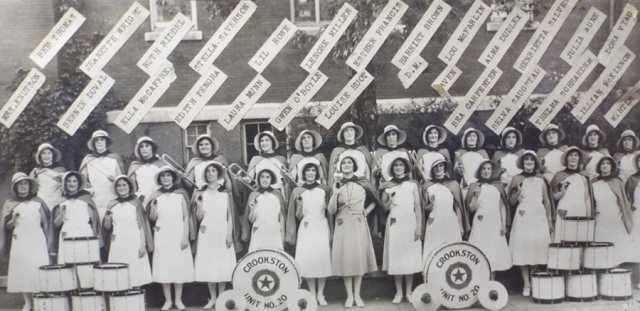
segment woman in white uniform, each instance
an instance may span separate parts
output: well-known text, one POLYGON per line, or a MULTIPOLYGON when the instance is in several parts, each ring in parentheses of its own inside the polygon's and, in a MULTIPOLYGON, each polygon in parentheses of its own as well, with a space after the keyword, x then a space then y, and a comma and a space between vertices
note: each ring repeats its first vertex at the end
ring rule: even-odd
POLYGON ((248 207, 247 207, 249 222, 252 226, 249 248, 249 252, 256 250, 262 249, 283 250, 284 246, 285 225, 286 205, 279 189, 274 189, 273 186, 276 182, 276 175, 274 171, 268 168, 257 172, 256 179, 257 177, 258 190, 251 193, 248 200, 248 207))
POLYGON ((489 159, 487 152, 483 148, 485 139, 483 133, 474 128, 467 128, 464 132, 461 138, 461 148, 455 152, 455 163, 454 168, 461 180, 461 185, 463 193, 465 197, 468 189, 472 183, 476 182, 476 173, 481 163, 489 159))
POLYGON ((35 156, 35 160, 37 165, 30 173, 29 176, 37 181, 38 186, 38 190, 37 196, 44 201, 48 208, 52 209, 62 201, 62 176, 66 169, 60 165, 61 157, 61 152, 50 144, 48 143, 43 143, 38 146, 35 156))
POLYGON ((368 148, 360 142, 364 133, 362 127, 352 122, 344 122, 338 131, 337 136, 338 145, 332 150, 329 161, 328 185, 333 185, 337 174, 339 178, 339 161, 343 152, 349 152, 355 160, 358 169, 354 172, 355 176, 365 178, 371 183, 372 181, 371 171, 374 167, 374 161, 368 148))
POLYGON ((270 131, 264 131, 257 134, 254 138, 254 147, 260 153, 253 157, 252 157, 248 165, 248 178, 251 180, 245 180, 255 182, 257 179, 257 173, 265 169, 267 169, 273 173, 275 178, 271 187, 280 191, 284 199, 286 199, 290 192, 289 184, 283 172, 287 172, 287 161, 285 157, 275 152, 279 147, 278 141, 274 133, 270 131))
POLYGON ((585 170, 588 177, 593 178, 598 176, 596 170, 597 164, 601 158, 611 155, 606 147, 606 134, 596 125, 593 124, 588 126, 582 139, 582 143, 586 157, 586 165, 585 170))
POLYGON ((634 160, 640 148, 640 140, 632 130, 629 129, 622 132, 620 137, 616 145, 618 152, 614 156, 614 158, 617 162, 619 169, 619 176, 626 184, 627 179, 636 172, 634 160))
POLYGON ((562 144, 566 136, 565 132, 561 128, 554 124, 549 124, 540 134, 538 138, 542 146, 537 151, 537 155, 540 160, 545 178, 550 183, 555 174, 565 169, 565 168, 562 162, 562 157, 568 146, 562 144))
POLYGON ((416 164, 418 169, 422 171, 420 175, 423 180, 429 180, 431 175, 432 164, 437 161, 442 160, 449 162, 448 168, 451 166, 451 155, 445 144, 447 137, 447 131, 443 127, 436 125, 428 125, 424 130, 422 136, 422 141, 425 145, 417 151, 417 159, 416 164))
MULTIPOLYGON (((193 145, 191 146, 193 157, 189 162, 185 170, 187 177, 199 187, 207 184, 204 180, 204 170, 206 165, 205 162, 213 160, 218 162, 226 166, 228 163, 221 151, 221 146, 218 140, 214 137, 209 135, 204 134, 197 137, 193 145)), ((224 178, 228 180, 227 176, 224 178)))
MULTIPOLYGON (((373 157, 376 164, 374 169, 378 185, 391 180, 393 177, 390 172, 385 170, 384 168, 389 166, 390 162, 397 158, 399 155, 411 159, 409 154, 414 152, 406 145, 407 133, 394 125, 386 125, 383 132, 377 138, 378 147, 374 152, 373 157)), ((410 175, 412 172, 408 172, 410 175)))
MULTIPOLYGON (((636 250, 640 249, 640 171, 640 153, 634 157, 634 163, 636 168, 636 172, 628 178, 625 187, 627 195, 631 201, 632 221, 634 225, 631 235, 632 243, 630 247, 631 250, 636 250)), ((629 254, 629 262, 635 263, 633 265, 635 277, 636 281, 640 275, 640 252, 634 251, 629 254)), ((636 288, 640 289, 640 281, 637 282, 636 288)))
POLYGON ((296 182, 298 186, 305 183, 302 168, 310 160, 314 159, 320 162, 319 180, 321 184, 327 184, 328 164, 327 159, 319 149, 323 141, 322 137, 318 131, 306 129, 299 133, 294 143, 295 152, 291 156, 289 166, 291 174, 296 182))
POLYGON ((502 132, 500 138, 501 149, 496 151, 493 156, 493 161, 496 165, 496 170, 500 180, 505 186, 509 185, 513 177, 521 173, 521 169, 517 167, 517 163, 518 159, 522 153, 523 137, 522 133, 514 127, 506 127, 502 132))
POLYGON ((158 187, 155 180, 157 174, 159 170, 164 164, 157 154, 158 146, 149 136, 143 136, 138 139, 134 148, 134 156, 135 158, 130 165, 127 174, 134 184, 137 190, 136 194, 139 200, 142 202, 143 206, 147 206, 147 199, 158 187))

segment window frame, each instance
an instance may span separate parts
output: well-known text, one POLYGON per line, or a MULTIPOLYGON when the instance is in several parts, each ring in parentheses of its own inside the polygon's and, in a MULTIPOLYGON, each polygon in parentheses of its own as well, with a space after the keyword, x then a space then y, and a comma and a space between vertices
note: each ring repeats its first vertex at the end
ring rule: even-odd
MULTIPOLYGON (((162 26, 168 22, 158 22, 158 10, 156 2, 159 0, 149 0, 150 22, 150 31, 145 32, 144 37, 145 41, 155 41, 160 35, 163 30, 162 26)), ((203 39, 203 33, 198 27, 197 0, 183 0, 189 2, 191 11, 190 17, 193 24, 193 29, 189 30, 185 36, 182 40, 185 41, 195 41, 203 39)))
POLYGON ((327 20, 321 20, 320 7, 320 0, 307 0, 314 2, 315 14, 315 20, 311 22, 309 21, 296 21, 296 0, 290 0, 290 18, 293 23, 298 27, 298 29, 310 34, 316 34, 323 27, 331 23, 331 19, 327 20))

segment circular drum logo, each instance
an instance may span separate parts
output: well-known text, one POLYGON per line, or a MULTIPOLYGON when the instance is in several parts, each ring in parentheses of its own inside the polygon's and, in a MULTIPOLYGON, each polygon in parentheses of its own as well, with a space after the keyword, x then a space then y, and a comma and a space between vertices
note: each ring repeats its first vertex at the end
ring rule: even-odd
POLYGON ((467 308, 473 305, 478 299, 478 293, 481 285, 490 279, 490 268, 488 260, 480 250, 471 244, 463 242, 459 242, 446 245, 433 252, 425 269, 425 273, 427 282, 434 290, 437 294, 443 306, 454 309, 467 308))
POLYGON ((256 311, 261 310, 273 310, 277 311, 284 310, 287 306, 288 299, 291 294, 299 288, 300 282, 299 275, 293 260, 290 256, 283 252, 271 250, 260 250, 249 253, 239 261, 234 270, 232 280, 233 286, 233 290, 236 291, 248 310, 256 311))

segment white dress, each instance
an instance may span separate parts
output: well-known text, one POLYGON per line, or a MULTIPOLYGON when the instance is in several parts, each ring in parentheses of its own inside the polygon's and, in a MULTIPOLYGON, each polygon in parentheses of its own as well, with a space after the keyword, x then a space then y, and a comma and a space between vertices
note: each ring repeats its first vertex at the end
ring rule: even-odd
POLYGON ((615 195, 606 181, 598 180, 593 185, 594 198, 596 203, 596 222, 595 235, 596 241, 603 242, 614 242, 613 255, 615 265, 629 261, 631 252, 638 252, 638 250, 631 248, 632 242, 631 235, 627 233, 625 226, 622 220, 622 214, 615 195))
POLYGON ((252 227, 251 239, 249 247, 249 252, 260 249, 268 249, 283 250, 283 236, 281 220, 281 204, 277 196, 268 192, 266 192, 257 196, 255 205, 252 212, 255 218, 252 227))
MULTIPOLYGON (((138 187, 137 196, 144 196, 146 201, 149 197, 158 187, 156 181, 156 176, 160 168, 156 165, 150 163, 146 163, 139 166, 135 171, 135 179, 138 187)), ((147 206, 147 202, 143 202, 143 206, 147 206)))
POLYGON ((467 151, 460 157, 459 161, 462 163, 464 170, 463 176, 466 183, 466 187, 463 186, 463 193, 466 197, 466 191, 471 184, 477 181, 475 174, 478 168, 483 161, 487 160, 481 153, 473 151, 467 151))
POLYGON ((152 271, 154 282, 161 283, 184 283, 193 282, 194 278, 194 265, 192 256, 190 246, 182 250, 181 245, 183 239, 185 222, 183 220, 183 204, 185 204, 183 195, 176 193, 164 193, 157 198, 158 217, 155 224, 154 249, 152 271))
POLYGON ((600 152, 599 150, 594 150, 592 151, 588 151, 586 152, 587 156, 589 159, 588 163, 586 165, 585 169, 587 173, 590 178, 593 178, 598 176, 596 169, 598 163, 603 157, 608 156, 608 154, 600 152))
POLYGON ((325 190, 320 187, 316 187, 305 191, 299 195, 302 201, 303 217, 298 228, 297 235, 295 258, 296 265, 299 270, 302 277, 309 278, 324 278, 332 275, 331 256, 329 238, 329 224, 326 215, 326 195, 325 190))
POLYGON ((108 177, 114 178, 122 173, 117 160, 111 157, 104 156, 102 157, 98 157, 91 160, 86 164, 91 187, 94 192, 92 199, 96 205, 100 221, 102 221, 104 215, 108 204, 117 197, 114 190, 112 181, 108 177), (105 176, 108 172, 111 176, 105 176))
POLYGON ((505 235, 500 235, 500 231, 502 227, 501 222, 500 205, 501 195, 498 189, 492 185, 482 184, 478 200, 479 207, 475 214, 469 239, 469 242, 479 248, 489 260, 492 271, 502 271, 510 269, 512 265, 511 255, 505 235))
POLYGON ((13 214, 20 213, 13 230, 9 261, 7 285, 7 292, 12 293, 30 293, 39 291, 38 275, 40 266, 49 264, 47 244, 46 238, 41 226, 41 203, 34 201, 26 201, 18 204, 14 209, 13 214))
POLYGON ((430 259, 430 254, 438 248, 446 244, 462 241, 462 229, 460 226, 457 215, 454 210, 454 197, 448 187, 440 183, 436 183, 427 188, 427 192, 429 196, 434 196, 433 210, 430 213, 426 225, 423 253, 423 264, 426 265, 430 259))
POLYGON ((137 207, 129 202, 122 202, 113 206, 111 210, 112 214, 112 236, 109 251, 109 262, 126 263, 129 267, 129 276, 132 287, 139 287, 152 282, 152 278, 148 255, 146 254, 142 257, 138 256, 140 248, 144 241, 141 241, 142 233, 137 220, 137 207))
POLYGON ((41 169, 35 169, 38 171, 36 179, 38 184, 38 189, 37 196, 44 201, 50 211, 63 200, 62 193, 62 184, 58 179, 54 178, 63 174, 61 173, 49 168, 43 168, 41 169))
POLYGON ((554 174, 565 169, 565 167, 562 163, 562 159, 563 151, 558 148, 554 148, 545 155, 542 160, 547 171, 544 175, 548 182, 552 181, 554 174))
POLYGON ((636 171, 636 166, 634 162, 635 157, 637 156, 638 152, 636 151, 622 156, 619 161, 618 167, 619 169, 619 177, 622 179, 623 183, 626 183, 629 177, 633 175, 636 171))
MULTIPOLYGON (((631 235, 632 243, 630 249, 636 250, 640 250, 640 187, 636 186, 633 193, 635 211, 632 212, 633 225, 633 230, 631 235)), ((635 251, 629 253, 629 262, 635 262, 640 263, 640 251, 635 251)))
POLYGON ((229 193, 215 190, 208 190, 202 193, 202 205, 204 212, 204 216, 200 223, 200 229, 198 233, 197 252, 195 258, 195 281, 215 283, 220 282, 227 282, 231 281, 232 273, 236 263, 236 257, 233 242, 229 248, 226 244, 227 231, 233 224, 228 220, 231 212, 228 208, 229 204, 229 193))
POLYGON ((514 217, 511 231, 509 244, 513 261, 513 265, 542 265, 547 263, 548 246, 551 241, 549 230, 549 225, 543 200, 545 185, 544 179, 537 177, 526 177, 522 182, 522 199, 518 205, 514 217))
POLYGON ((431 167, 434 162, 438 160, 446 160, 446 159, 442 153, 434 151, 428 151, 422 155, 422 161, 423 173, 425 177, 429 180, 431 179, 431 167))
POLYGON ((417 184, 405 181, 398 185, 383 190, 391 197, 391 205, 386 227, 383 268, 391 275, 406 275, 420 272, 422 269, 422 248, 421 241, 415 239, 415 235, 417 226, 415 208, 415 201, 421 199, 414 194, 418 193, 417 184))
POLYGON ((77 199, 68 199, 60 204, 59 208, 65 210, 64 222, 60 231, 58 252, 58 256, 57 260, 58 264, 66 264, 64 252, 64 238, 93 237, 94 233, 90 223, 91 218, 89 212, 89 206, 85 201, 77 199))
POLYGON ((512 178, 523 171, 517 167, 518 154, 513 153, 506 153, 500 160, 501 168, 506 170, 500 177, 501 181, 507 185, 511 184, 510 183, 512 178))
MULTIPOLYGON (((569 217, 585 217, 589 215, 590 211, 586 205, 585 198, 589 198, 585 176, 577 173, 572 173, 562 182, 569 183, 566 193, 559 201, 557 205, 557 210, 563 210, 567 211, 566 216, 569 217)), ((565 228, 564 219, 558 215, 556 219, 554 234, 554 242, 561 242, 562 232, 565 228)))

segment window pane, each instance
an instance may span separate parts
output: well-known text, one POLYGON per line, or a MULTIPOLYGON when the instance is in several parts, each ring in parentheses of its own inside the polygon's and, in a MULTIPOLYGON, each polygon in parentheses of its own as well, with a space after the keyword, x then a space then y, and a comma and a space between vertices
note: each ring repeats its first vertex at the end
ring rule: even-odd
POLYGON ((294 9, 295 18, 294 18, 296 22, 315 22, 315 0, 294 0, 294 9))
POLYGON ((156 1, 156 5, 157 11, 158 22, 170 22, 177 13, 181 13, 188 17, 191 17, 191 7, 190 0, 151 0, 156 1))

